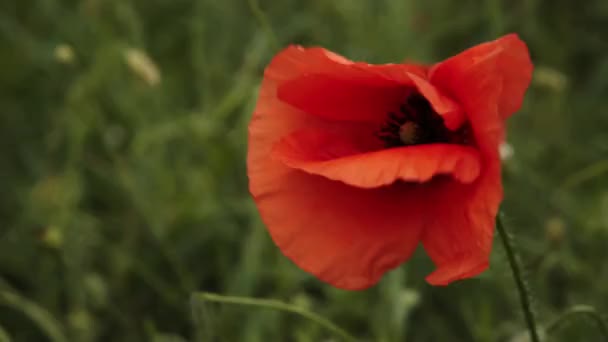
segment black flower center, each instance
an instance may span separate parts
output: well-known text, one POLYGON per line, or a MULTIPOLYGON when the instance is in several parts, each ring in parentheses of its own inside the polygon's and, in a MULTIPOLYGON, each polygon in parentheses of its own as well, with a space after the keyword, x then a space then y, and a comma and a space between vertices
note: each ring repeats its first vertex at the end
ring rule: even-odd
POLYGON ((469 136, 469 128, 465 126, 454 132, 448 129, 445 125, 442 117, 435 112, 428 100, 418 93, 414 93, 409 95, 404 104, 401 105, 398 112, 392 112, 388 113, 387 120, 376 134, 377 137, 383 141, 388 148, 404 146, 437 143, 468 144, 469 136))

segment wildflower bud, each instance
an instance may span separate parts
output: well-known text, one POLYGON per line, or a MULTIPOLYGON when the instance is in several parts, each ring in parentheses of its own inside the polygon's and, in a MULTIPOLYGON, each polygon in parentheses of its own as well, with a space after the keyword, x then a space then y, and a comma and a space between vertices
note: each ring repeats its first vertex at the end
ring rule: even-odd
POLYGON ((73 63, 75 59, 75 55, 73 50, 71 46, 67 44, 60 44, 55 47, 54 52, 55 59, 59 62, 63 64, 71 64, 73 63))
POLYGON ((565 233, 565 223, 560 217, 554 217, 547 220, 545 227, 545 232, 547 239, 551 244, 556 245, 560 244, 563 241, 565 233))
POLYGON ((41 240, 43 244, 50 248, 57 249, 61 247, 63 243, 63 235, 60 228, 55 226, 49 226, 39 235, 41 240))
POLYGON ((514 151, 513 146, 506 142, 502 142, 499 147, 499 151, 500 157, 502 161, 506 161, 510 160, 513 156, 514 155, 514 151))
POLYGON ((125 51, 125 59, 127 64, 133 73, 140 78, 147 84, 150 86, 154 86, 160 83, 161 79, 161 75, 159 70, 157 66, 153 60, 143 51, 138 49, 130 48, 125 51))
POLYGON ((541 66, 536 68, 534 72, 533 77, 534 84, 543 87, 551 89, 557 92, 563 92, 566 88, 568 84, 567 78, 564 74, 557 70, 547 67, 541 66))
POLYGON ((78 308, 69 313, 67 316, 67 321, 70 327, 76 336, 80 336, 77 340, 91 340, 91 334, 94 322, 91 314, 87 310, 78 308))

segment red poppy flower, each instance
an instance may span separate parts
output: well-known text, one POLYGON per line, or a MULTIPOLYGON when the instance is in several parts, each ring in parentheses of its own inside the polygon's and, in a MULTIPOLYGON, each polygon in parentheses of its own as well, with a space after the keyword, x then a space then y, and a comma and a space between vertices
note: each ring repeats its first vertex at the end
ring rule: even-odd
POLYGON ((437 268, 426 279, 433 285, 444 285, 456 280, 475 276, 487 268, 497 211, 503 196, 498 148, 505 135, 505 120, 520 107, 531 78, 532 66, 525 43, 513 34, 474 47, 433 66, 406 64, 373 65, 351 61, 321 48, 288 47, 277 55, 266 69, 254 115, 249 126, 248 172, 251 193, 274 241, 285 254, 304 270, 337 287, 347 289, 362 289, 375 284, 384 273, 406 261, 421 242, 437 268))

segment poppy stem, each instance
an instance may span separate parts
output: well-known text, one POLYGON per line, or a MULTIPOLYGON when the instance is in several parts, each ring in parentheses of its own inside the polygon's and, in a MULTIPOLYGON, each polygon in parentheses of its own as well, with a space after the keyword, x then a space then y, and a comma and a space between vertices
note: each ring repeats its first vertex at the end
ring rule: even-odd
POLYGON ((521 263, 516 253, 513 240, 511 236, 503 224, 499 214, 496 220, 496 226, 503 244, 518 290, 521 304, 530 337, 531 342, 540 342, 540 340, 536 326, 534 315, 531 305, 531 295, 523 276, 521 263))

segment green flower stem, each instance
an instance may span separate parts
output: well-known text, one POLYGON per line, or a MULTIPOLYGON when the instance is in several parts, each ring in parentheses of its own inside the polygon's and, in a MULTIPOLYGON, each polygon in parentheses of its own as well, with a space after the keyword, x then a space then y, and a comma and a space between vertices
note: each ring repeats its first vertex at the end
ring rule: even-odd
POLYGON ((300 307, 275 300, 267 299, 261 299, 246 297, 227 296, 204 292, 201 292, 193 294, 193 299, 198 299, 202 301, 216 302, 219 303, 232 304, 261 307, 293 313, 315 322, 320 325, 329 330, 346 341, 352 342, 357 341, 353 336, 330 321, 312 312, 300 307))
POLYGON ((0 290, 0 306, 6 306, 18 311, 19 311, 34 322, 47 337, 49 341, 56 342, 67 342, 68 340, 63 333, 61 325, 49 312, 35 303, 24 298, 15 293, 8 291, 0 290))
POLYGON ((596 322, 599 329, 604 339, 603 341, 608 341, 608 325, 597 310, 591 306, 581 305, 578 305, 571 307, 550 323, 546 326, 546 331, 548 334, 552 334, 556 332, 562 325, 564 323, 568 321, 572 318, 576 316, 584 316, 588 317, 596 322))
POLYGON ((496 226, 503 244, 518 290, 521 304, 530 337, 531 342, 540 342, 540 340, 536 326, 535 320, 530 301, 530 294, 523 277, 521 264, 516 254, 514 243, 511 237, 503 224, 499 215, 496 220, 496 226))
POLYGON ((277 50, 279 47, 279 42, 277 36, 274 32, 268 18, 264 12, 261 8, 257 0, 248 0, 248 4, 250 9, 261 27, 265 30, 273 49, 277 50))

